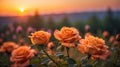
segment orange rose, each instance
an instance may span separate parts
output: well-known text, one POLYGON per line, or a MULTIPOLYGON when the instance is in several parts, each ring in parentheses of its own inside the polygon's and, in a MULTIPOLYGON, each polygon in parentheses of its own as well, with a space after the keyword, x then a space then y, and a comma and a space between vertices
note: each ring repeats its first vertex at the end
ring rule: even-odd
POLYGON ((105 60, 109 55, 110 57, 110 51, 109 53, 108 48, 105 44, 105 41, 103 39, 96 37, 95 37, 91 35, 87 35, 86 37, 85 35, 85 39, 80 40, 80 44, 78 46, 78 50, 82 53, 90 54, 92 59, 94 58, 95 59, 99 58, 100 59, 105 60))
POLYGON ((77 29, 72 27, 64 27, 59 31, 60 30, 55 30, 54 34, 55 38, 59 40, 61 42, 63 46, 68 47, 74 47, 75 46, 74 43, 79 40, 81 39, 79 38, 81 38, 77 29))
POLYGON ((31 58, 35 56, 33 55, 37 52, 36 51, 27 46, 22 46, 18 48, 13 51, 11 56, 10 59, 11 62, 14 62, 13 67, 24 67, 28 66, 31 58))
POLYGON ((18 45, 16 43, 12 42, 7 42, 3 43, 3 44, 0 49, 0 52, 7 52, 11 53, 12 51, 18 47, 18 45))
POLYGON ((109 55, 110 57, 111 53, 107 50, 105 51, 100 54, 96 54, 91 56, 92 59, 94 60, 98 58, 104 60, 106 60, 109 55))
POLYGON ((81 53, 85 54, 84 53, 88 52, 88 50, 86 46, 84 45, 80 45, 79 47, 78 45, 78 49, 81 53))
POLYGON ((87 32, 86 31, 85 36, 88 36, 92 34, 93 33, 87 32))
POLYGON ((49 43, 50 35, 51 37, 50 33, 43 31, 38 31, 34 33, 32 33, 32 36, 30 36, 31 41, 33 44, 42 45, 47 43, 48 41, 49 43))

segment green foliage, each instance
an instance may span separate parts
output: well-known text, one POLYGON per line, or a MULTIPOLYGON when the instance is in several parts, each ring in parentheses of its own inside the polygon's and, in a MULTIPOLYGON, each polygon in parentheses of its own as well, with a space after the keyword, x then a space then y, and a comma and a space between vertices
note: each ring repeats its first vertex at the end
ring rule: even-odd
POLYGON ((102 30, 102 26, 100 21, 96 15, 95 13, 90 19, 89 19, 87 24, 90 25, 90 31, 94 33, 97 33, 98 30, 102 30))
POLYGON ((110 33, 115 34, 111 32, 113 32, 113 31, 117 33, 118 33, 119 30, 120 32, 120 27, 119 26, 120 22, 118 18, 115 17, 111 9, 109 7, 106 13, 106 15, 103 22, 104 22, 104 28, 110 32, 110 33))
POLYGON ((40 28, 44 28, 45 22, 44 24, 44 20, 41 15, 40 17, 39 14, 36 10, 34 17, 33 15, 33 17, 29 17, 28 20, 28 22, 27 22, 29 26, 31 26, 37 30, 42 29, 40 28))
POLYGON ((60 22, 57 24, 58 28, 60 28, 64 26, 70 27, 71 25, 71 21, 70 23, 69 19, 67 15, 64 15, 60 22))
POLYGON ((52 17, 53 16, 49 16, 46 24, 47 29, 51 29, 54 30, 55 28, 55 22, 52 17))
POLYGON ((68 66, 71 67, 78 67, 78 65, 77 65, 75 60, 71 58, 67 58, 68 66))

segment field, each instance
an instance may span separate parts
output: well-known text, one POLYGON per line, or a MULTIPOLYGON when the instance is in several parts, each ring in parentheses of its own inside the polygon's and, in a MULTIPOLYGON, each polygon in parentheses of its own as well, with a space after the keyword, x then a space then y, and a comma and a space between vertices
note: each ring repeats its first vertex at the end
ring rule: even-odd
MULTIPOLYGON (((35 12, 35 14, 36 15, 27 17, 27 19, 24 17, 20 17, 19 21, 9 21, 9 23, 2 23, 0 27, 0 67, 50 67, 120 67, 120 20, 118 16, 114 15, 114 12, 109 8, 106 12, 106 13, 103 18, 98 17, 95 13, 90 16, 89 18, 82 20, 71 20, 68 15, 69 14, 64 14, 61 18, 63 19, 55 20, 50 14, 47 19, 43 18, 44 17, 38 14, 40 13, 35 12)), ((2 21, 0 21, 0 22, 4 22, 2 21)))

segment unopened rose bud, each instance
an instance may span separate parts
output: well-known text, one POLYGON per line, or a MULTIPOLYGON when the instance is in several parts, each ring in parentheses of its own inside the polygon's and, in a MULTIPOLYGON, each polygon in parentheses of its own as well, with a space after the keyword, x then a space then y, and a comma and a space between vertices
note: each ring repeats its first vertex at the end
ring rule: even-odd
POLYGON ((108 31, 104 31, 103 33, 103 37, 105 37, 109 36, 109 32, 108 31))
POLYGON ((109 41, 111 44, 115 39, 115 37, 114 36, 110 36, 109 41))
POLYGON ((53 42, 49 42, 47 46, 49 50, 50 49, 53 49, 54 45, 54 43, 53 42))
POLYGON ((120 41, 120 34, 117 34, 116 36, 116 40, 119 41, 120 41))
POLYGON ((115 46, 116 46, 120 43, 118 41, 114 41, 113 44, 115 46))

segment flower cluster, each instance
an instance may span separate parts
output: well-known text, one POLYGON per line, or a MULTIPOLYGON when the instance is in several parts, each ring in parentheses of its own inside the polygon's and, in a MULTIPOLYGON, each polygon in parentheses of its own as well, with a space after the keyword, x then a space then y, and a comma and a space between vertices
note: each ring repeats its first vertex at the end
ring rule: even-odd
MULTIPOLYGON (((96 37, 91 34, 93 33, 88 32, 85 34, 85 38, 83 40, 81 37, 78 30, 76 28, 72 27, 64 27, 60 29, 62 30, 55 30, 54 33, 54 37, 55 37, 58 41, 52 41, 50 41, 51 34, 45 31, 39 30, 41 31, 37 31, 31 34, 31 36, 29 36, 32 43, 33 44, 31 48, 31 45, 27 45, 19 46, 15 43, 13 42, 7 42, 3 43, 3 44, 0 49, 0 52, 7 52, 11 53, 10 61, 14 63, 14 64, 10 66, 15 67, 28 67, 30 64, 31 59, 35 56, 40 59, 40 63, 42 64, 47 63, 50 59, 50 61, 55 64, 52 65, 57 65, 52 67, 62 67, 58 62, 62 63, 62 61, 64 65, 69 64, 71 65, 71 62, 69 61, 73 61, 72 65, 73 64, 78 64, 74 62, 71 57, 69 53, 70 53, 70 48, 73 47, 82 53, 91 57, 91 59, 96 60, 98 59, 105 60, 111 55, 111 53, 108 49, 108 47, 103 39, 101 38, 96 37), (62 44, 60 45, 62 50, 63 47, 67 49, 62 51, 64 52, 59 52, 59 49, 57 53, 57 50, 53 48, 56 47, 57 47, 58 42, 59 41, 62 44), (45 60, 43 59, 49 59, 47 60, 43 61, 45 60), (63 54, 66 53, 66 55, 63 54), (40 52, 37 52, 38 51, 40 52), (63 58, 65 59, 62 59, 63 58)), ((116 41, 114 36, 111 36, 109 42, 112 43, 115 41, 116 41)), ((108 36, 108 34, 106 31, 104 34, 104 38, 108 36)), ((119 39, 120 37, 118 36, 120 35, 116 36, 116 39, 119 39)), ((81 60, 80 62, 82 63, 81 60)), ((87 64, 86 62, 85 64, 87 64)), ((87 61, 88 63, 88 60, 87 61)))
POLYGON ((109 52, 108 48, 109 47, 105 45, 105 41, 103 39, 96 37, 95 37, 91 35, 87 35, 86 34, 85 39, 81 39, 80 42, 80 44, 78 46, 78 50, 82 53, 91 55, 91 58, 94 59, 99 59, 106 60, 106 58, 110 56, 111 53, 109 52))

